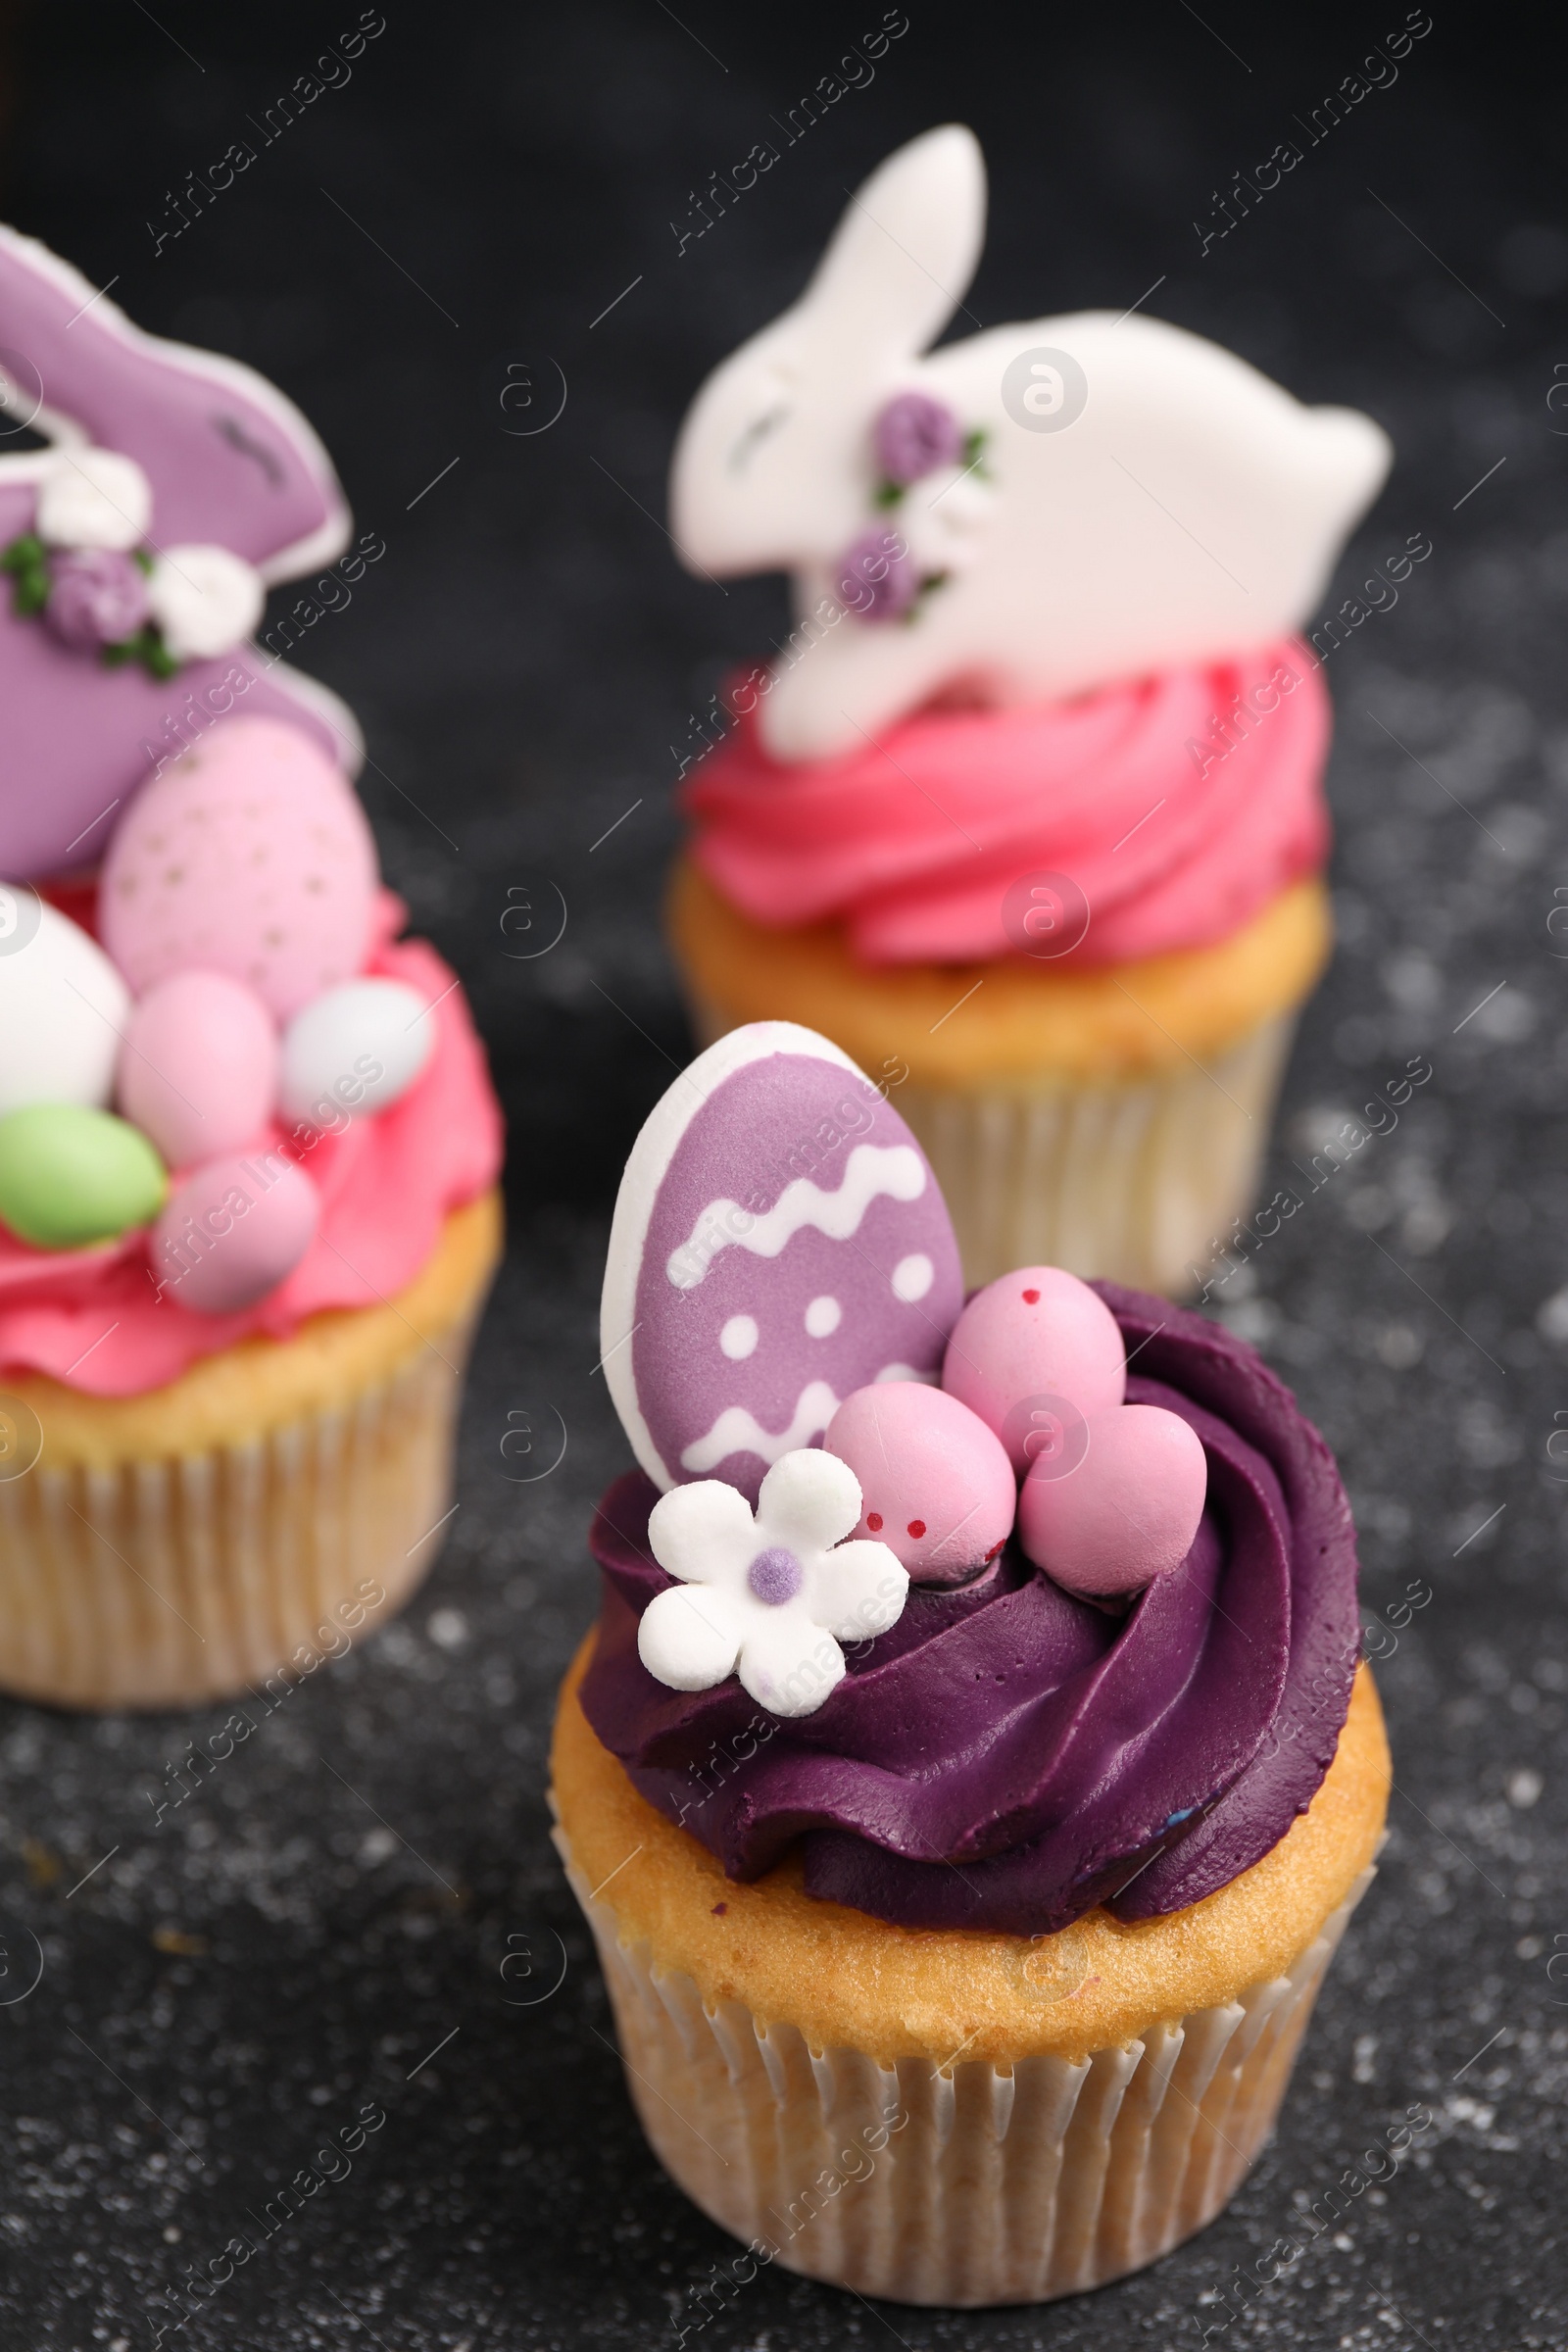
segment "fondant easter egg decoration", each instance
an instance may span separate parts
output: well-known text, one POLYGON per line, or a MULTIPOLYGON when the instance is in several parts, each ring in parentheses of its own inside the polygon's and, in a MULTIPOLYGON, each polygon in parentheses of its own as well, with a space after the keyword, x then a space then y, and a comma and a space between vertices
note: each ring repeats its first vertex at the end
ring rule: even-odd
POLYGON ((270 1016, 256 993, 224 973, 185 970, 159 982, 136 1004, 127 1022, 120 1059, 117 1093, 122 1111, 152 1138, 171 1166, 180 1167, 230 1152, 260 1137, 271 1113, 277 1079, 278 1040, 270 1016))
POLYGON ((162 1296, 192 1311, 212 1315, 238 1312, 256 1303, 288 1275, 310 1248, 319 1217, 319 1196, 301 1168, 272 1151, 209 1161, 189 1175, 172 1195, 150 1242, 151 1264, 162 1296))
POLYGON ((0 1114, 41 1102, 99 1107, 110 1102, 121 1037, 129 1009, 129 996, 118 971, 86 932, 25 887, 0 883, 0 1114))
POLYGON ((790 1023, 764 1021, 733 1031, 698 1057, 658 1103, 633 1147, 616 1200, 602 1302, 601 1347, 610 1391, 640 1464, 662 1490, 693 1479, 719 1479, 756 1499, 764 1471, 794 1449, 819 1445, 842 1399, 871 1383, 934 1379, 963 1294, 956 1244, 937 1181, 905 1122, 849 1058, 821 1036, 790 1023))
POLYGON ((197 968, 223 972, 255 991, 279 1022, 359 972, 368 942, 379 870, 368 823, 351 788, 315 742, 292 725, 272 719, 235 718, 215 729, 144 789, 116 830, 104 866, 100 918, 105 947, 139 996, 175 971, 197 968))
POLYGON ((0 1116, 0 1219, 19 1239, 42 1250, 79 1249, 109 1240, 155 1217, 165 1198, 168 1178, 155 1151, 138 1129, 106 1111, 71 1103, 37 1103, 0 1116))
POLYGON ((325 992, 293 1017, 283 1039, 278 1103, 282 1116, 319 1128, 339 1128, 345 1116, 368 1115, 388 1107, 410 1088, 425 1066, 435 1041, 435 1017, 425 999, 405 983, 372 976, 325 992))
POLYGON ((1087 1452, 1067 1475, 1055 1475, 1050 1462, 1037 1463, 1023 1483, 1018 1505, 1018 1537, 1027 1555, 1067 1590, 1097 1597, 1132 1592, 1180 1567, 1191 1549, 1202 1516, 1207 1487, 1206 1457, 1197 1432, 1180 1416, 1156 1405, 1125 1405, 1089 1418, 1087 1452))
POLYGON ((1041 1443, 1059 1442, 1062 1401, 1084 1420, 1121 1404, 1125 1393, 1126 1353, 1115 1318, 1088 1284, 1058 1268, 1033 1265, 1000 1278, 971 1298, 958 1319, 946 1351, 942 1384, 1002 1437, 1016 1474, 1026 1473, 1041 1443), (1030 1407, 1039 1403, 1045 1417, 1037 1423, 1030 1407))
POLYGON ((862 1513, 853 1534, 881 1540, 916 1583, 939 1585, 961 1582, 1002 1549, 1012 1528, 1017 1496, 1013 1473, 1002 1441, 959 1400, 942 1391, 911 1383, 884 1383, 858 1390, 842 1403, 828 1427, 824 1446, 853 1469, 862 1492, 862 1513))

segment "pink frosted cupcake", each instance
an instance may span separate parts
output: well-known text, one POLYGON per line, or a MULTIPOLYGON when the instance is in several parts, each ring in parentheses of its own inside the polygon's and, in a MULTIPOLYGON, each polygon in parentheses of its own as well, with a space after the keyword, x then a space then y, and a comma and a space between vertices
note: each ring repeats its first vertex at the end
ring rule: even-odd
POLYGON ((426 945, 400 939, 402 905, 381 887, 371 833, 350 782, 359 737, 347 709, 252 644, 268 584, 330 563, 347 546, 351 521, 323 451, 290 403, 247 368, 144 336, 44 248, 0 230, 0 321, 11 411, 47 437, 47 448, 0 461, 0 1684, 30 1697, 77 1705, 167 1705, 208 1698, 276 1675, 308 1672, 400 1601, 435 1556, 466 1352, 499 1251, 500 1115, 456 978, 426 945))
MULTIPOLYGON (((1037 319, 931 348, 975 269, 984 228, 984 171, 971 133, 952 125, 910 142, 859 190, 800 301, 718 367, 692 404, 672 470, 672 530, 685 562, 708 577, 783 568, 791 572, 796 623, 778 661, 752 668, 726 690, 736 726, 685 785, 692 836, 671 895, 670 927, 700 1035, 774 1016, 822 1030, 867 1069, 889 1077, 947 1192, 971 1282, 1029 1258, 1176 1291, 1251 1197, 1297 1013, 1330 952, 1323 772, 1330 725, 1320 664, 1335 630, 1302 639, 1341 544, 1379 488, 1391 455, 1381 429, 1352 411, 1305 408, 1231 354, 1142 313, 1037 319)), ((1398 578, 1431 548, 1424 540, 1396 560, 1398 578)))

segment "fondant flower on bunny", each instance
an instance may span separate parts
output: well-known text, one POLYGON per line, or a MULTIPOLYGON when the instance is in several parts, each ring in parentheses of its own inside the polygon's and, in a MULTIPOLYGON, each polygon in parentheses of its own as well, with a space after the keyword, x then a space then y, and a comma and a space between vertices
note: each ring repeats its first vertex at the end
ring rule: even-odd
POLYGON ((840 559, 833 583, 842 601, 863 620, 912 619, 923 599, 974 559, 994 494, 981 461, 987 435, 980 428, 966 433, 952 409, 916 390, 888 399, 873 421, 871 441, 879 477, 871 503, 890 519, 860 534, 840 559))
POLYGON ((52 462, 39 482, 34 521, 37 537, 47 546, 69 549, 98 549, 128 553, 144 540, 152 522, 152 491, 145 472, 135 461, 113 450, 90 446, 68 449, 52 462))
MULTIPOLYGON (((144 626, 151 614, 146 571, 130 555, 112 549, 85 546, 56 551, 48 563, 46 577, 32 593, 43 593, 45 621, 59 642, 75 650, 92 651, 130 640, 144 626)), ((29 585, 23 581, 24 597, 29 585)))
POLYGON ((638 1652, 647 1670, 667 1687, 688 1691, 710 1689, 736 1671, 747 1691, 771 1714, 802 1717, 819 1708, 847 1671, 841 1642, 880 1635, 900 1618, 907 1594, 909 1576, 886 1544, 871 1541, 843 1542, 861 1515, 860 1485, 846 1463, 815 1447, 785 1453, 762 1480, 756 1514, 737 1489, 717 1480, 679 1485, 662 1495, 649 1517, 649 1544, 657 1562, 681 1583, 654 1598, 639 1621, 638 1652))
POLYGON ((261 620, 267 595, 262 575, 249 561, 219 544, 188 544, 154 551, 145 541, 151 514, 151 494, 145 474, 135 463, 109 450, 68 451, 40 483, 33 525, 0 549, 0 568, 11 575, 13 610, 23 619, 42 615, 61 646, 96 651, 109 668, 138 661, 154 677, 169 677, 184 662, 220 656, 240 645, 261 620))
POLYGON ((248 562, 220 545, 190 544, 167 549, 154 560, 148 582, 148 601, 168 657, 176 663, 225 654, 248 636, 262 618, 267 594, 260 574, 248 562))
POLYGON ((904 489, 940 467, 956 465, 964 454, 965 436, 957 418, 948 405, 921 391, 906 391, 888 400, 877 415, 872 429, 874 450, 886 484, 904 489))
MULTIPOLYGON (((268 588, 320 571, 344 552, 352 518, 326 454, 309 423, 277 388, 238 362, 142 333, 104 293, 44 247, 0 223, 0 398, 14 432, 0 451, 0 873, 11 883, 56 875, 103 857, 107 814, 127 811, 140 788, 230 713, 289 721, 349 775, 360 762, 359 727, 345 705, 252 643, 268 588)), ((299 638, 299 606, 277 627, 288 644, 299 638)), ((300 601, 319 618, 319 600, 300 601)))

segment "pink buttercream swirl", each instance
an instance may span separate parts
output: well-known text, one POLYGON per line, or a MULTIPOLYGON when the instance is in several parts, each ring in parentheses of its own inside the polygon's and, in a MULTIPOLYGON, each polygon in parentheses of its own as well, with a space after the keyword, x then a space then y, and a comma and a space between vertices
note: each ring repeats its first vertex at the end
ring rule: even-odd
POLYGON ((718 889, 751 919, 774 928, 838 920, 863 963, 987 960, 1016 952, 1003 921, 1007 888, 1032 872, 1065 875, 1081 890, 1091 911, 1087 934, 1062 961, 1102 965, 1209 945, 1236 932, 1285 888, 1326 862, 1329 823, 1320 786, 1331 725, 1328 699, 1314 656, 1293 639, 1220 665, 1173 670, 1067 702, 997 710, 929 708, 839 759, 784 765, 767 757, 750 712, 695 772, 681 799, 697 828, 696 860, 718 889))
POLYGON ((31 1249, 0 1229, 0 1373, 44 1372, 80 1391, 104 1396, 133 1396, 166 1385, 199 1359, 255 1335, 287 1340, 307 1318, 325 1309, 375 1305, 392 1298, 417 1275, 437 1247, 446 1214, 487 1191, 500 1170, 504 1132, 483 1051, 453 972, 426 943, 385 936, 403 916, 399 902, 383 892, 379 907, 381 938, 366 964, 367 973, 405 982, 431 1004, 437 1041, 424 1070, 405 1095, 384 1111, 304 1144, 273 1125, 256 1139, 252 1158, 278 1148, 307 1169, 321 1200, 320 1220, 311 1249, 284 1281, 246 1311, 217 1316, 188 1311, 170 1292, 157 1296, 143 1229, 92 1250, 62 1252, 31 1249))

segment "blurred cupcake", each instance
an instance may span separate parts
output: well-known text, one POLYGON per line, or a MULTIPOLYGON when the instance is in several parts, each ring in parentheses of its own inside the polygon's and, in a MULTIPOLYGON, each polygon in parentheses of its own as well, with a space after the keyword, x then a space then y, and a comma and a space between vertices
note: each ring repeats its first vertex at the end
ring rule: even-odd
POLYGON ((499 1252, 500 1116, 455 976, 425 945, 398 940, 404 909, 380 885, 372 836, 341 762, 358 760, 358 733, 345 707, 249 643, 270 583, 334 561, 351 524, 324 454, 291 404, 244 368, 145 337, 44 248, 0 230, 0 318, 9 413, 35 424, 48 446, 0 464, 0 1686, 33 1699, 87 1706, 186 1704, 313 1668, 397 1605, 431 1562, 447 1503, 453 1431, 466 1350, 499 1252))
POLYGON ((673 535, 688 564, 710 575, 783 567, 793 572, 797 624, 778 662, 730 683, 735 733, 705 759, 682 796, 694 832, 670 899, 671 937, 701 1035, 775 1015, 820 1027, 868 1067, 907 1082, 900 1101, 946 1187, 971 1282, 1026 1258, 1175 1291, 1251 1198, 1298 1009, 1330 952, 1322 773, 1330 727, 1319 654, 1298 636, 1389 464, 1386 436, 1351 411, 1305 409, 1229 353, 1142 315, 1035 320, 924 353, 973 270, 983 234, 984 172, 971 134, 952 125, 902 149, 859 192, 801 301, 713 373, 686 420, 672 477, 673 535))
POLYGON ((1253 1352, 1221 1329, 1152 1298, 1031 1264, 962 1302, 956 1249, 932 1173, 897 1112, 826 1040, 772 1022, 736 1031, 706 1053, 654 1111, 629 1159, 612 1233, 601 1324, 607 1377, 640 1468, 611 1485, 592 1533, 603 1608, 563 1688, 552 1759, 559 1848, 598 1941, 635 2107, 665 2170, 749 2254, 868 2295, 941 2306, 1030 2302, 1091 2287, 1155 2259, 1219 2212, 1270 2131, 1324 1971, 1371 1871, 1388 1799, 1389 1751, 1358 1642, 1354 1532, 1329 1450, 1253 1352))

